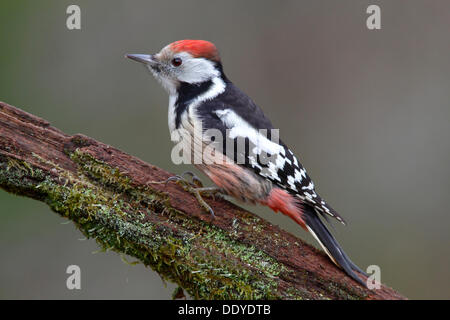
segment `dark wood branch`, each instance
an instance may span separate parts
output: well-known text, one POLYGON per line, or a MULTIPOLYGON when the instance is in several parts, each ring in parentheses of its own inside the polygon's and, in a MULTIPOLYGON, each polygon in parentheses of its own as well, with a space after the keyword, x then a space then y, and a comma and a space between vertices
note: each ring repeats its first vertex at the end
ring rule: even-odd
POLYGON ((323 253, 269 222, 224 200, 207 199, 217 215, 214 220, 198 206, 197 200, 175 183, 146 185, 147 181, 162 181, 170 177, 170 173, 81 134, 69 135, 53 127, 46 121, 0 101, 0 187, 10 192, 35 199, 47 203, 53 211, 73 221, 83 234, 94 239, 104 248, 133 256, 168 280, 178 284, 194 297, 199 299, 224 298, 249 299, 271 298, 282 299, 405 299, 400 294, 385 286, 377 290, 370 290, 363 288, 332 264, 323 253))

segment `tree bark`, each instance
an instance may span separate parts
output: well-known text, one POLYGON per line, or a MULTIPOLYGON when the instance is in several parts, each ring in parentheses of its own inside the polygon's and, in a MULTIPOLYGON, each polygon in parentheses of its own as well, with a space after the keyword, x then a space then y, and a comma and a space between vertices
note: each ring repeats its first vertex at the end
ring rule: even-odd
POLYGON ((0 101, 0 187, 9 192, 43 201, 56 213, 73 221, 86 237, 95 239, 102 248, 126 254, 134 257, 157 272, 165 279, 176 283, 194 298, 205 299, 406 299, 402 295, 383 285, 380 289, 370 290, 362 287, 333 265, 325 254, 252 213, 246 211, 223 199, 206 199, 215 212, 215 219, 203 210, 192 195, 175 183, 161 184, 147 184, 148 181, 162 181, 173 175, 163 170, 86 136, 80 134, 68 135, 52 126, 46 121, 0 101))

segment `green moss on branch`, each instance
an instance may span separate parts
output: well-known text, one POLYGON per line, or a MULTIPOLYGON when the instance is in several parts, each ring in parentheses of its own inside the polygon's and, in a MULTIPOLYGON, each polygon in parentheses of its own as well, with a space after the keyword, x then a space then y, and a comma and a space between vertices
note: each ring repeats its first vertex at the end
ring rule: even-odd
MULTIPOLYGON (((170 207, 165 194, 147 187, 143 188, 132 186, 129 178, 110 166, 77 149, 69 156, 78 166, 77 175, 37 156, 37 161, 52 168, 57 174, 59 181, 55 181, 54 177, 45 176, 42 171, 25 162, 11 160, 6 164, 0 165, 1 183, 13 192, 22 193, 25 189, 35 197, 45 201, 55 212, 73 221, 86 237, 95 239, 101 246, 103 250, 111 250, 127 254, 136 258, 157 272, 165 279, 178 283, 190 294, 196 298, 233 299, 247 299, 276 298, 277 286, 277 278, 281 272, 287 272, 286 268, 270 256, 250 245, 241 243, 233 239, 221 229, 186 215, 170 207)), ((295 297, 294 291, 291 298, 295 297)))

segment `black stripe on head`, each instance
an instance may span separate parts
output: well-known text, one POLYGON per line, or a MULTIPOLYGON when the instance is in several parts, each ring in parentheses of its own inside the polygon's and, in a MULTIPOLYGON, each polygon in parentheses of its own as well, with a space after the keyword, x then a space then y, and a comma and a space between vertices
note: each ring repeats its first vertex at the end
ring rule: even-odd
POLYGON ((223 66, 221 62, 217 62, 215 65, 215 67, 220 73, 220 77, 225 83, 229 83, 230 82, 228 78, 226 76, 223 70, 223 66))

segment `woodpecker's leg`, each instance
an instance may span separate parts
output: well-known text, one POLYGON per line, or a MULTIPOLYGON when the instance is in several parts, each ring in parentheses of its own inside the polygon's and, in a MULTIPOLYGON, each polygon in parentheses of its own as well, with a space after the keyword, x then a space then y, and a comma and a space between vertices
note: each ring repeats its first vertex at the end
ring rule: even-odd
POLYGON ((213 210, 208 204, 202 197, 201 193, 201 189, 205 189, 203 188, 197 188, 187 187, 183 186, 184 189, 189 192, 195 196, 198 202, 206 211, 210 213, 213 218, 215 217, 215 214, 213 210))
POLYGON ((215 187, 203 187, 201 180, 193 173, 188 171, 178 175, 173 176, 163 181, 151 181, 146 184, 166 184, 171 181, 173 181, 182 186, 184 190, 190 193, 195 196, 198 202, 205 210, 211 214, 214 219, 215 216, 214 211, 206 202, 202 197, 203 196, 211 197, 214 199, 217 197, 222 198, 224 193, 222 189, 215 187), (183 177, 187 175, 192 177, 192 183, 183 177))
POLYGON ((211 214, 214 219, 215 215, 215 214, 213 210, 203 198, 203 196, 212 197, 214 200, 217 196, 222 197, 223 197, 223 190, 219 188, 215 187, 201 187, 195 188, 190 185, 191 184, 187 184, 182 180, 178 180, 177 183, 181 185, 183 189, 189 192, 196 197, 196 198, 198 202, 205 210, 211 214))
POLYGON ((203 187, 203 184, 199 177, 194 174, 194 173, 190 171, 185 171, 187 172, 184 172, 180 175, 176 175, 168 178, 168 179, 162 182, 167 183, 171 181, 183 182, 187 184, 192 184, 198 187, 203 187), (191 177, 191 181, 188 181, 185 177, 185 176, 189 176, 191 177))
POLYGON ((176 175, 172 176, 165 180, 161 181, 148 181, 147 184, 166 184, 171 181, 175 181, 177 182, 181 181, 186 184, 192 184, 198 187, 203 187, 203 184, 201 180, 194 173, 190 171, 185 171, 187 172, 184 172, 180 175, 176 175), (187 175, 191 176, 191 181, 189 181, 185 178, 183 177, 187 175))
POLYGON ((195 189, 203 196, 209 197, 214 199, 219 198, 217 199, 221 199, 223 198, 225 194, 224 190, 218 187, 201 187, 195 189))

